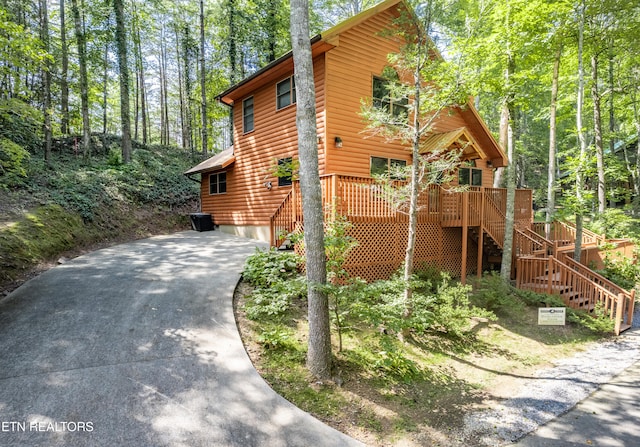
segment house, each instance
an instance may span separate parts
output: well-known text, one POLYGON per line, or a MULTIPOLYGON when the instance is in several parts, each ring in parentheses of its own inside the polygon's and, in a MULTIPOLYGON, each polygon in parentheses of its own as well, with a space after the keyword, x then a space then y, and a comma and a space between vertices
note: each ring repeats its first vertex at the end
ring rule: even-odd
MULTIPOLYGON (((377 187, 372 175, 389 171, 393 166, 411 163, 411 155, 406 147, 362 134, 365 124, 359 114, 362 99, 384 102, 391 108, 397 105, 376 93, 384 90, 389 71, 388 54, 400 51, 401 42, 383 31, 393 26, 394 20, 408 7, 404 0, 387 0, 311 39, 316 94, 318 159, 327 219, 336 212, 346 216, 353 225, 350 231, 359 244, 350 254, 345 268, 352 274, 367 279, 387 277, 398 269, 404 259, 408 224, 407 216, 392 209, 377 187)), ((274 169, 297 158, 296 99, 292 54, 288 53, 217 96, 219 100, 233 109, 233 146, 192 168, 185 174, 201 176, 201 208, 221 230, 243 236, 268 241, 274 246, 281 246, 287 234, 303 228, 299 186, 295 179, 274 175, 274 169)), ((505 226, 506 190, 492 188, 494 168, 506 166, 507 158, 474 107, 471 103, 442 113, 422 147, 464 148, 464 165, 459 170, 456 182, 469 185, 466 192, 453 192, 437 184, 422 194, 415 258, 417 264, 430 264, 464 279, 467 274, 478 273, 501 257, 505 226)), ((516 227, 531 231, 533 219, 531 190, 518 190, 516 196, 516 227)), ((521 254, 542 242, 531 235, 524 235, 529 238, 519 249, 521 254)))
MULTIPOLYGON (((295 89, 292 54, 288 53, 219 95, 218 99, 233 108, 234 124, 233 146, 189 170, 187 174, 201 174, 202 211, 212 214, 214 222, 221 230, 274 243, 273 219, 285 199, 292 191, 291 179, 274 176, 271 172, 275 165, 297 157, 297 135, 295 123, 295 89)), ((380 138, 368 138, 362 134, 364 123, 359 114, 362 98, 372 98, 373 93, 384 81, 382 74, 388 66, 387 55, 399 51, 400 42, 383 33, 406 6, 402 0, 388 0, 311 39, 317 101, 317 123, 319 170, 325 184, 331 176, 337 176, 340 182, 371 179, 373 173, 381 172, 396 164, 410 164, 410 152, 400 144, 389 144, 380 138)), ((488 187, 492 185, 494 168, 506 165, 506 157, 473 106, 469 105, 444 114, 435 126, 431 141, 451 146, 466 144, 465 158, 470 162, 460 175, 463 181, 472 185, 488 187)), ((460 264, 461 247, 447 244, 458 259, 451 259, 452 266, 460 264)))

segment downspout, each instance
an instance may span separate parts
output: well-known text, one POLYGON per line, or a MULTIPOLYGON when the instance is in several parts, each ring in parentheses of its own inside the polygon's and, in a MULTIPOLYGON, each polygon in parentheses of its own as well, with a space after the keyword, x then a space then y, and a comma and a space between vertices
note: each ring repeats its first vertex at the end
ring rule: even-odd
MULTIPOLYGON (((199 181, 191 176, 195 174, 185 174, 186 178, 199 184, 200 188, 201 189, 202 177, 201 178, 199 181)), ((201 191, 200 192, 198 195, 198 212, 202 213, 202 206, 201 195, 201 191)))

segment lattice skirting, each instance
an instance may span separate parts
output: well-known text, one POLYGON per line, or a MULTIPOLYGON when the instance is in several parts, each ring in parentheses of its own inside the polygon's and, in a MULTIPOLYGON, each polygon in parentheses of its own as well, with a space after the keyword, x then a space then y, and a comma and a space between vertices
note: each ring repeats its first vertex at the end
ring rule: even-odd
MULTIPOLYGON (((358 245, 349 255, 345 268, 353 276, 357 276, 369 281, 380 279, 386 279, 403 264, 408 236, 408 222, 353 222, 353 226, 348 233, 358 241, 358 245)), ((462 272, 462 230, 458 228, 443 228, 434 223, 423 222, 418 224, 414 267, 419 268, 428 265, 450 273, 455 277, 460 277, 462 272)), ((467 274, 475 272, 477 267, 477 244, 469 238, 468 242, 467 259, 467 274)))

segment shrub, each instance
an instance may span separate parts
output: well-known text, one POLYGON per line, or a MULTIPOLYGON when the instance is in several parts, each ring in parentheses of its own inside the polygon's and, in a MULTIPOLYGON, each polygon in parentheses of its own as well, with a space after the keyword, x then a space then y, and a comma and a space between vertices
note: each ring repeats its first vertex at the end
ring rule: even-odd
POLYGON ((289 308, 293 299, 305 297, 306 293, 306 279, 298 274, 301 258, 293 252, 282 252, 272 248, 268 250, 258 250, 247 259, 242 277, 255 287, 248 299, 245 308, 248 318, 255 320, 265 316, 276 316, 284 314, 289 308))
POLYGON ((26 165, 30 157, 29 152, 21 146, 6 138, 0 138, 0 186, 11 187, 18 186, 24 183, 27 174, 26 165))
POLYGON ((292 252, 279 251, 273 247, 268 250, 263 250, 257 249, 247 260, 243 272, 243 278, 248 281, 251 285, 258 287, 267 287, 272 284, 279 281, 294 277, 298 273, 302 260, 300 256, 292 252))

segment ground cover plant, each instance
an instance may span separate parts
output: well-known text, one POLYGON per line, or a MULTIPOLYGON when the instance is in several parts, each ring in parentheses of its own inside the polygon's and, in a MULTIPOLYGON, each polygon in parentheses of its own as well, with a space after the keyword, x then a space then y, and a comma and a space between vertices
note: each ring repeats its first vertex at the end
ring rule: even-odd
POLYGON ((589 343, 609 336, 612 323, 605 317, 595 318, 569 310, 567 326, 539 327, 536 323, 538 306, 557 305, 556 298, 517 290, 503 283, 497 275, 487 275, 471 286, 462 285, 445 274, 426 268, 415 276, 412 285, 417 299, 414 314, 405 319, 400 303, 404 285, 398 278, 370 283, 343 277, 340 283, 332 285, 332 301, 339 297, 340 321, 334 316, 334 364, 332 381, 318 382, 310 376, 305 367, 307 321, 304 282, 297 273, 301 261, 295 254, 273 250, 256 253, 250 260, 236 295, 237 318, 247 350, 258 370, 278 393, 330 425, 371 445, 469 445, 459 432, 464 414, 510 396, 519 379, 557 358, 587 347, 589 343), (408 338, 399 337, 407 327, 411 330, 408 338))
POLYGON ((181 174, 193 164, 188 152, 177 147, 136 145, 131 162, 125 165, 121 160, 118 137, 107 136, 93 137, 94 151, 92 157, 87 159, 75 150, 75 140, 71 138, 56 140, 51 158, 47 164, 39 155, 31 154, 21 159, 20 169, 14 167, 11 175, 3 175, 0 182, 0 287, 6 292, 21 282, 21 275, 26 275, 40 264, 54 261, 63 255, 107 244, 188 228, 188 213, 197 210, 198 185, 181 174))

